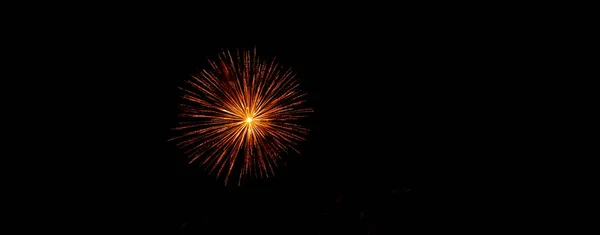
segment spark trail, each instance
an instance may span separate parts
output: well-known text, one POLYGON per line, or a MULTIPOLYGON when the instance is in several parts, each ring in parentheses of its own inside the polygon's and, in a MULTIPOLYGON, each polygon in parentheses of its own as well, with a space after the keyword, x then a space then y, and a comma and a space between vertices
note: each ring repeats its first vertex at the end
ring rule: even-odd
POLYGON ((300 119, 305 118, 313 109, 304 107, 306 94, 299 89, 299 85, 291 69, 284 69, 274 61, 264 61, 258 57, 255 51, 247 51, 232 53, 228 51, 221 52, 216 60, 209 60, 210 68, 201 71, 199 75, 186 81, 186 87, 181 89, 184 93, 179 115, 182 120, 175 129, 179 134, 174 139, 190 159, 189 163, 198 161, 209 170, 209 174, 216 174, 217 178, 224 172, 226 185, 235 166, 240 165, 238 186, 243 176, 248 175, 259 177, 267 177, 274 174, 273 170, 284 153, 291 151, 298 152, 297 144, 305 140, 308 130, 297 123, 300 119))

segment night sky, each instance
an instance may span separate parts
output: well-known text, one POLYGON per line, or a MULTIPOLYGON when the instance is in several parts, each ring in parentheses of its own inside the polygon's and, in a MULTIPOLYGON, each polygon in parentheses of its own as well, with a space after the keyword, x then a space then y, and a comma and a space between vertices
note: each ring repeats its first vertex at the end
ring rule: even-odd
POLYGON ((257 48, 257 52, 264 57, 276 57, 281 64, 291 67, 297 74, 303 90, 308 93, 308 105, 316 110, 304 123, 311 131, 307 141, 301 144, 301 156, 291 156, 284 158, 288 165, 277 168, 274 178, 252 180, 239 187, 235 185, 224 187, 222 179, 216 180, 195 164, 188 165, 185 156, 171 143, 165 142, 165 156, 174 162, 177 175, 174 205, 177 210, 175 227, 183 234, 192 234, 202 231, 206 234, 231 234, 241 232, 268 234, 367 234, 369 227, 376 227, 379 235, 412 231, 425 224, 424 183, 438 159, 446 157, 447 144, 444 139, 453 137, 447 132, 449 116, 455 115, 452 109, 452 89, 447 62, 452 59, 444 45, 431 36, 362 35, 345 32, 339 33, 312 34, 291 31, 283 34, 221 38, 203 41, 190 38, 174 45, 172 49, 176 56, 170 57, 171 68, 163 78, 167 95, 165 103, 165 130, 175 125, 179 91, 175 88, 198 69, 206 65, 206 57, 213 57, 223 48, 257 48), (360 217, 361 212, 368 213, 369 220, 360 217))
MULTIPOLYGON (((480 230, 479 234, 512 224, 527 223, 534 217, 520 211, 536 201, 549 212, 556 207, 541 201, 557 191, 572 193, 573 185, 565 178, 548 180, 548 176, 559 171, 564 176, 568 167, 545 167, 551 155, 561 155, 556 162, 572 157, 572 149, 563 153, 554 151, 568 146, 557 142, 558 124, 567 123, 560 115, 578 116, 555 107, 561 105, 575 107, 584 98, 571 102, 567 91, 577 91, 581 84, 567 89, 561 86, 573 76, 553 73, 567 67, 555 64, 559 45, 578 46, 561 41, 559 28, 572 25, 525 12, 534 10, 516 7, 521 13, 494 6, 476 8, 455 4, 458 10, 431 4, 421 9, 370 4, 312 4, 293 2, 264 4, 261 12, 226 0, 226 7, 216 8, 207 4, 170 11, 161 4, 112 5, 40 7, 35 4, 8 18, 5 36, 9 62, 25 62, 23 67, 4 66, 18 72, 5 76, 6 106, 4 116, 21 122, 5 121, 8 139, 17 141, 3 155, 6 185, 3 196, 17 196, 6 200, 7 217, 21 222, 16 231, 42 230, 64 234, 69 230, 79 234, 329 234, 412 234, 461 233, 466 229, 480 230), (255 49, 261 58, 276 57, 278 63, 293 70, 313 112, 302 122, 310 131, 306 141, 300 143, 300 155, 283 156, 284 162, 270 179, 250 179, 239 186, 216 179, 196 163, 188 164, 187 156, 169 139, 174 136, 183 82, 207 66, 207 58, 213 58, 223 49, 255 49), (548 194, 534 198, 516 186, 520 183, 528 190, 545 181, 553 182, 548 194), (529 37, 545 27, 551 30, 541 37, 529 37), (523 179, 517 170, 533 176, 531 182, 523 179), (527 15, 529 22, 522 21, 517 14, 527 15), (554 172, 539 175, 537 168, 554 172), (511 207, 509 213, 498 212, 511 207)), ((562 19, 564 14, 548 11, 562 19)))
MULTIPOLYGON (((102 156, 116 158, 110 165, 119 167, 125 177, 113 177, 111 188, 121 189, 112 195, 129 206, 115 206, 115 213, 125 217, 124 222, 148 230, 167 229, 169 234, 366 234, 376 227, 376 234, 395 234, 428 230, 437 216, 432 205, 440 202, 432 189, 459 165, 456 156, 464 155, 465 134, 462 130, 464 123, 478 117, 464 113, 467 108, 463 101, 468 99, 470 81, 464 80, 478 72, 471 69, 478 50, 465 51, 472 41, 452 28, 406 26, 381 30, 370 27, 335 27, 328 25, 309 27, 294 25, 277 30, 229 29, 214 30, 189 24, 184 27, 166 26, 145 28, 132 37, 119 42, 119 49, 95 49, 113 57, 112 64, 121 74, 113 79, 118 95, 123 94, 127 99, 117 98, 107 117, 119 125, 112 128, 110 142, 119 147, 114 149, 95 148, 102 156), (286 166, 279 166, 273 178, 249 180, 239 187, 234 184, 225 186, 194 163, 190 164, 175 143, 166 141, 175 134, 169 129, 176 126, 178 105, 181 93, 177 88, 197 70, 207 66, 207 57, 213 58, 222 49, 254 49, 264 58, 276 57, 279 63, 292 68, 300 82, 301 88, 308 93, 307 104, 315 110, 303 124, 312 131, 300 147, 301 155, 284 156, 286 166)), ((105 96, 117 97, 111 89, 105 96)))

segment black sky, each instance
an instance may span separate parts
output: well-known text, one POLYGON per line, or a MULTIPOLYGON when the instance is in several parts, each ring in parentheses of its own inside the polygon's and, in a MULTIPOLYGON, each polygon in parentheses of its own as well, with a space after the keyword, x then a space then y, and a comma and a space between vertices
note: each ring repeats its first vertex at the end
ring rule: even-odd
POLYGON ((482 44, 471 31, 448 25, 422 23, 389 24, 382 28, 376 25, 340 24, 333 22, 278 26, 267 24, 262 27, 208 27, 206 20, 201 23, 171 24, 123 25, 95 44, 87 45, 78 53, 100 55, 97 59, 80 61, 83 71, 99 71, 100 77, 84 87, 99 87, 105 83, 110 89, 98 89, 98 105, 104 112, 93 109, 82 120, 107 135, 90 144, 83 137, 79 140, 99 155, 79 170, 99 179, 89 183, 91 188, 111 188, 106 197, 120 202, 118 206, 108 200, 100 200, 96 207, 112 205, 114 217, 125 217, 122 222, 149 229, 167 229, 172 233, 233 234, 237 232, 269 234, 314 234, 319 231, 329 234, 348 234, 361 229, 360 211, 368 211, 381 229, 390 231, 419 230, 435 217, 430 205, 437 202, 432 188, 463 163, 455 156, 466 156, 472 137, 464 126, 482 115, 473 111, 486 104, 473 101, 474 94, 482 91, 472 89, 485 64, 480 59, 490 45, 482 44), (302 89, 308 93, 308 103, 315 111, 305 124, 312 131, 301 147, 302 156, 286 158, 287 166, 278 168, 275 177, 250 181, 241 186, 223 186, 222 180, 216 180, 195 164, 187 165, 185 156, 168 139, 174 134, 169 130, 176 125, 180 84, 206 65, 206 57, 213 57, 223 48, 255 48, 260 56, 277 57, 277 61, 296 72, 302 89), (109 165, 111 170, 96 165, 109 165), (341 205, 334 203, 342 196, 341 205))
POLYGON ((460 115, 456 101, 460 96, 454 71, 461 59, 460 50, 446 39, 441 39, 444 33, 430 34, 391 32, 334 32, 325 30, 321 33, 291 30, 285 33, 216 36, 207 40, 202 34, 179 35, 181 40, 166 49, 170 53, 166 63, 160 65, 164 73, 160 81, 164 88, 163 132, 175 125, 178 96, 177 86, 197 69, 206 65, 206 57, 213 57, 221 48, 257 48, 258 53, 267 57, 276 56, 279 62, 294 69, 303 88, 308 94, 309 105, 315 109, 307 124, 311 131, 308 141, 303 144, 301 156, 287 158, 287 166, 278 168, 275 178, 248 182, 240 187, 232 186, 224 187, 195 164, 187 165, 184 156, 171 143, 163 142, 165 152, 157 152, 175 172, 173 203, 177 224, 187 231, 229 231, 243 226, 245 231, 256 231, 282 233, 317 231, 356 231, 360 230, 359 215, 366 207, 374 207, 379 214, 380 225, 389 229, 414 228, 414 223, 423 211, 419 204, 425 202, 426 183, 440 160, 446 157, 456 138, 461 138, 455 133, 459 128, 453 125, 454 115, 460 115), (403 206, 392 206, 393 200, 387 199, 396 189, 410 196, 399 199, 403 206), (336 210, 347 210, 328 222, 323 222, 328 214, 336 210), (345 196, 343 209, 336 209, 334 201, 341 195, 345 196))

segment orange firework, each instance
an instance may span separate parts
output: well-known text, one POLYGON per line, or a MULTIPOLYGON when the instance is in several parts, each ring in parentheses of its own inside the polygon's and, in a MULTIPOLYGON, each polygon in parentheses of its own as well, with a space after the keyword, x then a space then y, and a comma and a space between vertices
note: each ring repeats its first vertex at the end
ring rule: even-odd
POLYGON ((202 70, 199 76, 194 76, 187 82, 189 88, 181 88, 184 92, 180 115, 182 120, 176 129, 181 134, 174 138, 190 159, 189 164, 201 158, 201 165, 208 166, 210 174, 215 173, 218 178, 226 170, 225 183, 226 185, 235 165, 241 165, 238 185, 243 175, 266 176, 273 174, 273 170, 282 154, 292 150, 299 153, 295 146, 306 137, 307 130, 294 122, 306 116, 311 109, 303 107, 305 93, 301 92, 290 68, 284 71, 274 61, 268 62, 259 59, 255 52, 246 51, 233 55, 228 51, 221 52, 216 61, 209 60, 210 70, 202 70))

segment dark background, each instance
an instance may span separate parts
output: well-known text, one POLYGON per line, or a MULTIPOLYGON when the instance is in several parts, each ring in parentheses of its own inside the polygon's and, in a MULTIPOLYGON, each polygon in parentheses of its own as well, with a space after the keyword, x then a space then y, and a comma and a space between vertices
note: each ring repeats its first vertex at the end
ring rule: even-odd
MULTIPOLYGON (((451 232, 479 226, 491 231, 518 220, 527 224, 531 216, 514 207, 512 213, 496 213, 513 204, 509 197, 528 203, 539 199, 523 200, 525 193, 516 186, 521 182, 526 190, 546 180, 549 174, 537 174, 532 168, 558 172, 565 167, 551 168, 542 165, 564 145, 543 139, 555 139, 557 121, 550 118, 571 113, 556 109, 557 104, 578 109, 566 99, 581 86, 563 87, 572 75, 556 74, 567 67, 557 63, 562 42, 558 28, 572 25, 525 12, 545 12, 510 6, 452 6, 428 5, 422 8, 339 4, 330 6, 294 3, 247 8, 225 1, 226 7, 195 6, 171 11, 162 5, 62 7, 26 7, 21 17, 8 17, 5 46, 9 62, 24 62, 21 66, 6 65, 18 73, 6 75, 6 84, 7 103, 17 111, 4 113, 6 118, 15 117, 20 123, 5 121, 6 129, 17 129, 8 135, 19 144, 6 144, 16 149, 7 151, 5 169, 14 171, 5 178, 15 189, 5 190, 8 196, 16 194, 16 200, 7 199, 10 218, 26 223, 20 229, 39 229, 46 231, 55 226, 82 234, 96 233, 165 234, 359 234, 376 225, 378 234, 451 232), (315 112, 306 122, 311 131, 299 157, 289 156, 274 178, 254 180, 239 187, 225 186, 194 165, 185 165, 185 156, 167 140, 177 119, 178 87, 222 48, 256 48, 263 57, 276 56, 281 63, 294 68, 315 112), (525 182, 518 171, 536 178, 525 182), (501 225, 486 227, 486 222, 497 222, 501 225), (539 154, 545 148, 550 154, 539 154)), ((569 183, 553 184, 550 191, 563 190, 569 183)), ((572 147, 558 158, 561 166, 572 147)))
POLYGON ((410 23, 381 25, 331 21, 314 23, 300 23, 257 27, 210 25, 207 21, 138 23, 130 21, 110 30, 110 34, 91 32, 77 37, 94 39, 69 53, 75 63, 64 64, 79 76, 91 74, 84 83, 72 82, 68 86, 77 86, 76 93, 92 98, 76 100, 84 103, 72 118, 64 121, 81 128, 69 144, 83 150, 73 152, 82 167, 74 168, 79 176, 91 176, 84 186, 77 177, 68 177, 70 183, 87 188, 77 194, 93 196, 92 206, 79 208, 85 213, 102 214, 105 218, 92 228, 100 228, 113 221, 136 232, 143 230, 172 234, 366 234, 369 228, 377 227, 377 234, 392 234, 442 229, 460 216, 442 208, 460 206, 445 190, 459 184, 455 176, 463 174, 466 164, 475 164, 487 140, 478 137, 489 128, 481 120, 492 114, 481 111, 491 101, 481 98, 491 91, 498 70, 486 70, 491 62, 484 55, 498 49, 473 27, 463 28, 455 24, 421 19, 410 23), (315 111, 305 122, 311 133, 301 147, 302 155, 285 157, 287 165, 278 168, 274 178, 249 180, 241 186, 224 185, 194 164, 188 165, 186 157, 168 139, 174 134, 170 130, 177 122, 178 87, 223 48, 255 48, 261 57, 276 57, 280 63, 293 69, 307 94, 308 103, 315 111))
POLYGON ((413 32, 404 35, 401 29, 388 32, 344 32, 293 30, 281 33, 254 33, 216 37, 182 33, 181 40, 170 47, 168 63, 160 65, 165 73, 161 81, 164 86, 164 121, 165 141, 169 134, 167 129, 175 125, 178 96, 177 86, 197 69, 206 66, 206 57, 213 57, 222 48, 257 48, 258 53, 266 57, 276 56, 279 62, 294 69, 303 88, 308 94, 308 104, 316 110, 306 124, 311 130, 308 140, 301 148, 302 155, 286 157, 287 166, 278 167, 276 177, 250 181, 241 186, 223 186, 223 181, 217 181, 195 164, 187 165, 185 158, 173 143, 163 142, 165 161, 172 164, 177 176, 174 185, 175 226, 183 233, 230 234, 238 232, 280 234, 366 234, 369 227, 377 226, 378 234, 394 234, 400 232, 423 230, 435 215, 429 214, 432 184, 427 182, 443 175, 443 162, 457 153, 452 150, 462 137, 455 120, 461 115, 459 74, 454 71, 463 66, 460 47, 448 40, 452 32, 423 33, 413 32), (369 222, 360 216, 361 212, 368 213, 369 222))

